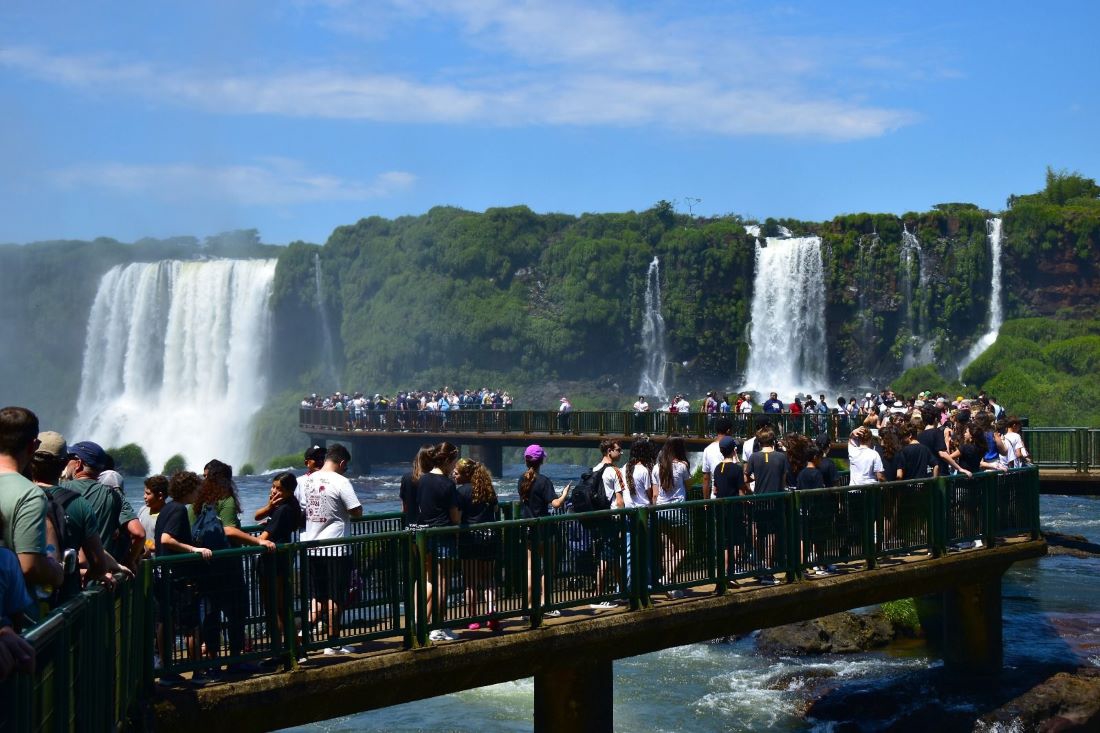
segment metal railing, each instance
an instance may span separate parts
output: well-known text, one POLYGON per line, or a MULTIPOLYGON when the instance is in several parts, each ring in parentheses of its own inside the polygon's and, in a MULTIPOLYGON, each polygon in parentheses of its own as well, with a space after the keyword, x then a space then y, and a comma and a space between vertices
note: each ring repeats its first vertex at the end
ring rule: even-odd
POLYGON ((98 587, 64 605, 26 635, 39 653, 35 677, 17 676, 0 697, 5 722, 17 730, 101 730, 126 717, 139 693, 148 694, 156 678, 171 682, 175 675, 253 671, 249 665, 266 660, 293 668, 303 654, 362 644, 408 648, 427 645, 432 631, 520 620, 535 628, 556 612, 604 603, 639 609, 652 605, 659 593, 726 593, 731 583, 755 576, 802 583, 809 568, 847 564, 849 570, 870 569, 894 556, 919 552, 935 558, 979 540, 991 547, 998 538, 1015 535, 1039 536, 1039 481, 1036 467, 976 475, 691 501, 639 508, 516 520, 517 506, 502 506, 503 521, 464 527, 392 530, 393 514, 357 525, 378 530, 333 540, 288 543, 269 553, 255 547, 218 551, 210 562, 193 553, 144 561, 138 580, 122 583, 115 594, 98 587))
POLYGON ((1024 428, 1021 432, 1034 464, 1041 467, 1059 469, 1069 469, 1082 473, 1100 469, 1100 429, 1080 427, 1037 427, 1024 428))

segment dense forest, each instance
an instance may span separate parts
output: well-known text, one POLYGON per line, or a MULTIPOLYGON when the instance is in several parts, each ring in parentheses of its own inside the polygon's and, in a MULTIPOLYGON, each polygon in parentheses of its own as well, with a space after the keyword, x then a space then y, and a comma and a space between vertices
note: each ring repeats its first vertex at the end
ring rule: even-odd
POLYGON ((323 246, 298 241, 282 248, 262 244, 256 231, 234 232, 200 241, 189 237, 122 244, 111 240, 0 246, 0 300, 8 317, 0 327, 0 338, 19 347, 0 359, 0 401, 29 403, 58 420, 69 412, 79 386, 86 316, 100 276, 113 264, 169 258, 277 256, 272 308, 276 349, 271 360, 273 396, 256 423, 256 462, 297 446, 293 407, 303 392, 343 389, 387 392, 403 388, 500 386, 515 394, 517 407, 546 408, 560 392, 568 391, 579 408, 619 407, 632 400, 644 356, 639 341, 648 263, 659 257, 671 388, 690 392, 737 388, 748 355, 747 328, 755 289, 789 287, 793 284, 754 282, 756 239, 745 226, 758 223, 764 237, 786 231, 821 236, 825 281, 829 380, 839 387, 863 388, 894 383, 909 391, 939 386, 962 389, 956 364, 985 329, 992 268, 987 223, 993 216, 1003 217, 1002 280, 1006 323, 997 344, 960 375, 970 390, 986 385, 1012 407, 1049 423, 1097 421, 1076 399, 1096 391, 1086 378, 1100 361, 1100 186, 1079 174, 1048 171, 1046 186, 1037 193, 1010 197, 1004 212, 989 212, 967 203, 943 203, 924 213, 843 215, 826 222, 688 217, 665 200, 642 212, 579 215, 538 214, 523 206, 471 212, 445 206, 394 220, 371 217, 336 229, 323 246), (331 326, 337 384, 322 365, 323 331, 317 298, 317 262, 326 320, 331 326))

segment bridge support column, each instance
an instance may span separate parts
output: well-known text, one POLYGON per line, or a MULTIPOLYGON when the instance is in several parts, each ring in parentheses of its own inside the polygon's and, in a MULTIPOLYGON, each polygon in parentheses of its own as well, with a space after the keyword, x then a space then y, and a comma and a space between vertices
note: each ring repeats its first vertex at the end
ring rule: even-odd
POLYGON ((943 655, 946 669, 952 673, 969 677, 980 676, 990 677, 1000 674, 1003 661, 1003 632, 1001 586, 1001 575, 971 584, 959 586, 942 594, 943 604, 943 655))
POLYGON ((534 706, 534 733, 548 733, 560 731, 575 731, 579 733, 611 733, 613 729, 613 672, 611 659, 584 660, 578 664, 556 666, 535 675, 534 706))
POLYGON ((502 474, 503 469, 502 446, 494 444, 479 443, 468 445, 469 456, 485 465, 493 477, 499 478, 502 474))

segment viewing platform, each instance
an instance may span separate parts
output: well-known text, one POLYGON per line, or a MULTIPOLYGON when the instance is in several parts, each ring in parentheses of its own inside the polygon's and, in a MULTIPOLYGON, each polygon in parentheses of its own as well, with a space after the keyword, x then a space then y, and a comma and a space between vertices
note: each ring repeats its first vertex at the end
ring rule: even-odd
POLYGON ((921 596, 927 629, 941 629, 947 670, 966 675, 996 675, 1002 661, 1001 576, 1013 563, 1046 554, 1038 533, 1038 470, 1029 468, 978 475, 686 502, 636 509, 515 520, 515 505, 506 505, 503 520, 482 525, 405 530, 398 514, 372 515, 356 521, 351 538, 281 544, 273 556, 253 547, 218 551, 209 563, 193 553, 144 561, 138 581, 123 583, 114 594, 99 587, 84 592, 26 634, 39 653, 36 677, 18 676, 2 692, 0 719, 14 730, 113 730, 119 721, 135 729, 178 731, 201 729, 256 731, 308 722, 534 675, 535 730, 612 731, 613 660, 900 598, 921 596), (309 622, 313 562, 317 557, 345 558, 350 575, 338 632, 309 622), (459 631, 455 641, 432 641, 443 628, 459 631), (153 667, 159 632, 160 665, 153 667), (274 661, 265 672, 251 664, 274 661), (197 654, 199 637, 209 654, 197 654), (428 581, 437 589, 429 602, 428 581))

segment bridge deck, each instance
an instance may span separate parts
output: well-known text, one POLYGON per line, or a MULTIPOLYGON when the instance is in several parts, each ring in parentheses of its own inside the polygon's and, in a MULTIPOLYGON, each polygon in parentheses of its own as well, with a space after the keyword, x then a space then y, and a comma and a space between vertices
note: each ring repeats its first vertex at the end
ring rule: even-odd
POLYGON ((275 721, 280 726, 296 725, 539 674, 567 662, 621 658, 801 620, 889 600, 939 592, 987 577, 998 578, 1012 563, 1046 554, 1046 542, 1020 537, 999 541, 996 547, 953 551, 938 559, 925 552, 881 560, 873 571, 861 562, 846 563, 830 576, 810 576, 801 581, 766 587, 754 580, 739 581, 720 595, 713 584, 694 586, 683 600, 656 599, 652 608, 632 613, 624 606, 608 610, 572 609, 534 629, 517 620, 506 621, 501 632, 461 631, 461 639, 412 650, 403 650, 400 636, 363 644, 356 655, 311 658, 294 671, 267 674, 195 688, 159 690, 151 708, 158 731, 191 731, 215 723, 221 729, 244 731, 269 729, 275 721))

